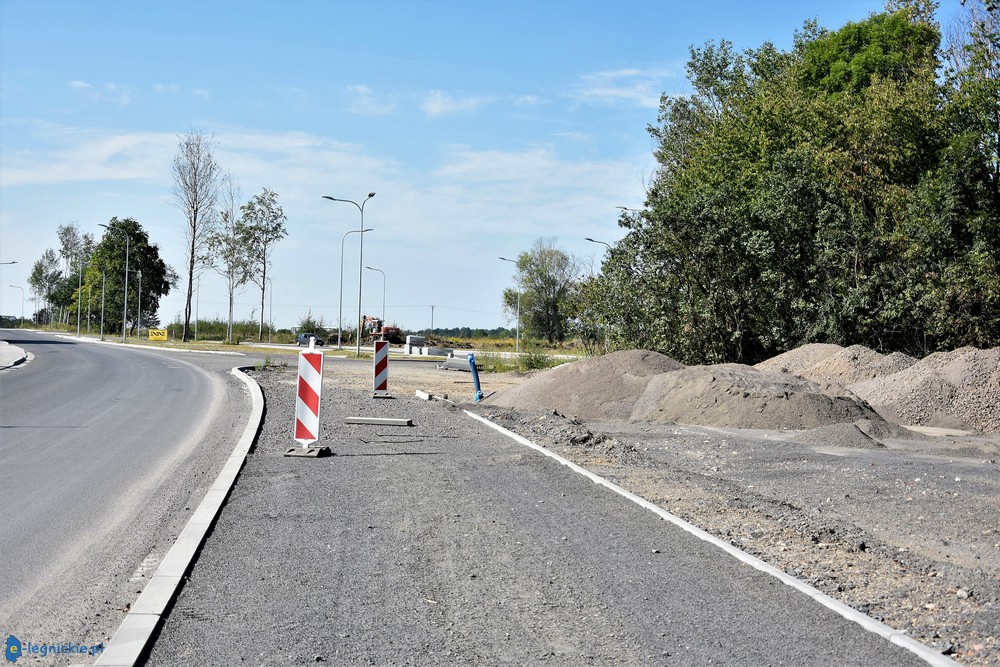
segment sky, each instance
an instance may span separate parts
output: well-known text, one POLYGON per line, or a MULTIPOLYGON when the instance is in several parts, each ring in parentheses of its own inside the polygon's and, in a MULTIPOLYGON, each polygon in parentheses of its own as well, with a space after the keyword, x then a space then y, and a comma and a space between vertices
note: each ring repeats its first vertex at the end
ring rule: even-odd
MULTIPOLYGON (((194 131, 211 137, 217 162, 238 182, 244 201, 266 188, 277 192, 289 235, 275 247, 265 310, 277 328, 295 327, 307 314, 335 329, 340 312, 351 327, 360 309, 406 329, 467 326, 487 329, 515 324, 502 312, 501 293, 513 285, 514 267, 498 257, 515 258, 541 238, 552 238, 589 271, 598 271, 605 246, 585 241, 586 236, 612 244, 621 237, 618 207, 641 208, 656 166, 647 126, 656 123, 660 96, 692 93, 684 72, 690 47, 725 39, 744 50, 769 41, 786 50, 807 18, 833 30, 883 9, 883 0, 576 0, 156 1, 130 0, 0 0, 0 262, 18 262, 0 266, 0 314, 20 316, 21 290, 46 248, 58 249, 57 227, 72 222, 98 238, 111 217, 138 219, 182 281, 159 303, 161 324, 182 318, 187 284, 183 213, 173 204, 171 164, 181 135, 194 131), (323 195, 362 202, 370 191, 377 194, 364 205, 365 243, 359 245, 360 211, 349 203, 327 201, 323 195)), ((202 319, 227 316, 227 296, 223 278, 209 269, 200 275, 194 309, 202 319)), ((261 291, 251 284, 236 296, 236 319, 256 319, 261 291)), ((942 0, 939 19, 957 11, 959 0, 942 0)))

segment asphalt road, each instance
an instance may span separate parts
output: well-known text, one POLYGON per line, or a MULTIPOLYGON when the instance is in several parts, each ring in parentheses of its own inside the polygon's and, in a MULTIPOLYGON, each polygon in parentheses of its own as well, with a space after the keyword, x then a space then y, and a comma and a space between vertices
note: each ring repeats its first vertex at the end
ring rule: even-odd
POLYGON ((920 665, 918 658, 625 499, 454 410, 408 398, 376 400, 366 392, 334 388, 324 394, 321 441, 339 455, 322 459, 288 458, 294 400, 294 374, 271 371, 261 377, 268 408, 259 440, 148 656, 149 665, 206 664, 302 665, 311 664, 797 665, 920 665), (413 427, 347 425, 345 416, 411 418, 413 427))
POLYGON ((226 377, 227 370, 246 361, 241 359, 197 359, 207 372, 178 355, 76 341, 47 334, 7 330, 2 338, 34 354, 33 361, 0 374, 0 632, 37 643, 70 641, 91 644, 106 640, 117 626, 125 609, 187 519, 236 441, 249 409, 240 386, 226 377))

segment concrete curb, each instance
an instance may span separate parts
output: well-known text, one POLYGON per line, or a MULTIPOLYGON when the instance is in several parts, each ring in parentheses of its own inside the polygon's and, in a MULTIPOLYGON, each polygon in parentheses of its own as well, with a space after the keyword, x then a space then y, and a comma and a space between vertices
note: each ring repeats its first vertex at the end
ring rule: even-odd
POLYGON ((831 597, 809 585, 697 527, 643 498, 626 490, 553 452, 481 416, 466 410, 465 414, 508 436, 515 441, 540 453, 641 506, 696 537, 717 547, 751 567, 775 577, 848 620, 857 623, 864 628, 909 651, 933 667, 961 667, 960 663, 956 662, 898 630, 878 621, 831 597))
POLYGON ((12 345, 5 341, 0 341, 0 370, 18 366, 28 360, 29 354, 23 349, 17 346, 12 345))
POLYGON ((248 451, 255 441, 263 419, 264 409, 264 396, 258 384, 238 368, 233 368, 232 373, 246 384, 251 396, 251 415, 239 441, 217 478, 168 552, 100 656, 94 664, 107 667, 131 667, 140 660, 151 638, 176 594, 180 583, 189 570, 207 534, 232 488, 245 461, 248 451))

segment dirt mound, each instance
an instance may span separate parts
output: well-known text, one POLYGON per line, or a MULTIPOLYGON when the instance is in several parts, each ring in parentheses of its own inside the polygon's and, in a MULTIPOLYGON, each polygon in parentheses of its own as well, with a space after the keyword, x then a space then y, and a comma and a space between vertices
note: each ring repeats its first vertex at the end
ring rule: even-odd
POLYGON ((641 350, 629 350, 586 359, 568 364, 540 373, 516 387, 505 390, 487 400, 487 404, 533 411, 556 410, 564 414, 593 419, 627 420, 638 398, 645 390, 650 378, 684 368, 682 364, 662 354, 641 350))
POLYGON ((827 358, 845 349, 839 345, 833 344, 811 343, 786 352, 757 364, 754 367, 760 370, 771 371, 780 371, 800 375, 806 370, 827 358))
POLYGON ((823 359, 811 367, 796 374, 820 383, 836 382, 845 387, 854 383, 888 375, 904 370, 916 363, 916 359, 898 352, 886 356, 862 345, 853 345, 823 359))
MULTIPOLYGON (((884 448, 884 446, 864 431, 855 423, 838 423, 807 430, 790 438, 790 441, 803 444, 860 449, 869 449, 884 448)), ((858 420, 862 423, 869 420, 858 420)))
POLYGON ((849 384, 849 389, 875 407, 882 416, 895 423, 1000 433, 1000 347, 986 350, 966 347, 950 352, 933 354, 894 374, 849 384))
POLYGON ((711 366, 694 366, 653 377, 629 417, 634 421, 667 422, 736 428, 761 429, 809 429, 836 423, 850 423, 862 419, 880 419, 872 408, 836 384, 822 386, 812 381, 787 373, 763 370, 739 364, 724 364, 711 366))

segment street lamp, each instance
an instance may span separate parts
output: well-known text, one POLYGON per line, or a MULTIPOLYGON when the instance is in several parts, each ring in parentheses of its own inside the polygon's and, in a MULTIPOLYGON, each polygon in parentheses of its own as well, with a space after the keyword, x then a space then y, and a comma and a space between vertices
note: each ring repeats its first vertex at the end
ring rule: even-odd
POLYGON ((269 305, 268 318, 269 322, 268 331, 268 343, 271 343, 273 324, 273 281, 269 276, 266 280, 268 284, 269 293, 268 291, 269 305))
MULTIPOLYGON (((81 305, 82 297, 81 299, 82 285, 82 268, 88 263, 81 262, 78 271, 78 291, 77 293, 78 309, 77 336, 78 340, 81 336, 81 305)), ((88 319, 89 317, 89 305, 88 307, 88 319)))
POLYGON ((128 289, 129 257, 129 236, 125 231, 118 227, 113 227, 102 224, 99 225, 110 231, 120 232, 125 238, 126 242, 126 254, 124 306, 123 311, 123 333, 122 342, 125 343, 126 339, 127 305, 128 289))
POLYGON ((137 324, 137 336, 141 336, 141 286, 142 272, 143 271, 139 270, 134 271, 138 274, 138 301, 136 322, 137 324))
MULTIPOLYGON (((520 289, 517 290, 517 320, 516 329, 515 352, 519 352, 519 342, 520 320, 520 289)), ((499 257, 500 260, 516 264, 518 263, 514 260, 508 259, 503 257, 499 257)))
POLYGON ((100 335, 100 340, 104 342, 104 325, 105 303, 105 292, 106 274, 104 270, 102 270, 102 289, 101 312, 100 335))
POLYGON ((588 237, 585 237, 585 241, 586 240, 593 243, 602 244, 606 246, 609 250, 612 250, 612 246, 609 244, 605 242, 588 237))
POLYGON ((382 337, 384 340, 384 333, 386 324, 385 315, 385 308, 386 286, 386 276, 385 272, 377 268, 366 266, 365 268, 369 270, 375 271, 381 273, 383 278, 383 289, 382 312, 382 326, 381 328, 383 333, 382 337))
POLYGON ((338 350, 342 349, 341 339, 342 333, 342 313, 343 291, 343 276, 344 254, 344 244, 348 235, 355 233, 362 233, 373 231, 372 227, 359 230, 351 230, 345 233, 342 239, 342 249, 340 265, 340 295, 338 317, 338 350))
POLYGON ((370 192, 365 199, 360 205, 356 202, 352 200, 341 199, 325 195, 321 197, 332 201, 349 203, 354 205, 359 209, 361 221, 359 229, 360 233, 359 264, 359 296, 357 324, 358 328, 356 356, 360 357, 361 324, 362 312, 362 292, 363 268, 363 243, 364 221, 364 206, 369 200, 375 196, 376 192, 370 192))
POLYGON ((23 318, 24 298, 24 288, 21 286, 9 285, 10 287, 15 288, 21 290, 21 316, 20 320, 19 327, 23 327, 23 323, 24 317, 23 318))

